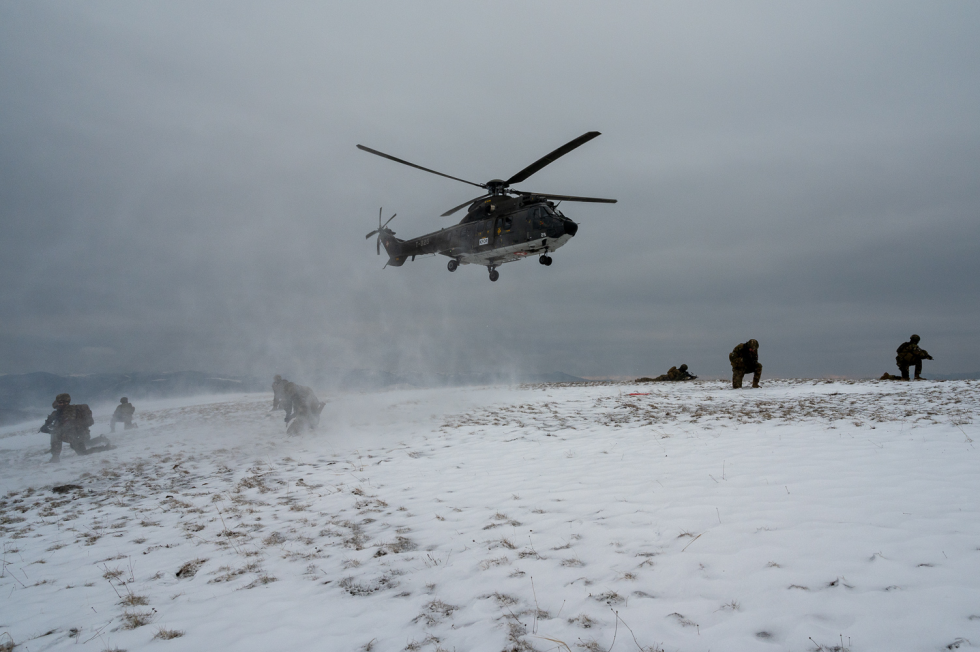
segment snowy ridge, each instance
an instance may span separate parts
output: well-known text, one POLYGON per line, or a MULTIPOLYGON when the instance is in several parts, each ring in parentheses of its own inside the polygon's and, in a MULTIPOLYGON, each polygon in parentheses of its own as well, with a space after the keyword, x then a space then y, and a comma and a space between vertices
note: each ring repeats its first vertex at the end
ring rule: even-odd
MULTIPOLYGON (((116 449, 100 457, 79 458, 66 451, 61 465, 46 465, 45 437, 33 429, 8 432, 0 441, 2 568, 0 579, 0 645, 10 637, 20 649, 439 650, 935 650, 980 645, 980 532, 976 438, 980 383, 772 381, 759 390, 730 391, 720 381, 677 384, 605 383, 403 391, 331 397, 317 434, 287 439, 281 412, 270 414, 268 395, 137 405, 139 429, 115 433, 116 449)), ((93 435, 107 430, 100 414, 93 435)))

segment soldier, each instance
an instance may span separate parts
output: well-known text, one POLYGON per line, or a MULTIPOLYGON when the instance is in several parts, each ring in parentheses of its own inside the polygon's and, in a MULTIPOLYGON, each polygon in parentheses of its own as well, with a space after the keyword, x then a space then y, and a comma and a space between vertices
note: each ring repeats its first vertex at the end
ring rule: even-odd
POLYGON ((50 440, 51 462, 59 462, 63 442, 67 442, 78 455, 85 455, 110 449, 109 442, 104 436, 100 436, 93 440, 90 438, 89 427, 95 424, 89 406, 85 404, 74 405, 70 404, 71 399, 69 394, 59 394, 52 405, 54 411, 49 416, 39 431, 50 434, 50 440), (102 445, 93 448, 86 448, 88 443, 98 443, 102 445))
POLYGON ((275 374, 272 385, 273 393, 274 393, 272 410, 274 411, 282 407, 282 402, 284 398, 283 393, 283 387, 288 381, 284 380, 280 374, 275 374))
POLYGON ((637 379, 635 382, 651 382, 674 381, 692 380, 698 378, 688 372, 688 367, 686 364, 682 364, 679 368, 675 367, 671 367, 666 374, 663 374, 654 378, 645 377, 637 379))
POLYGON ((119 404, 116 408, 110 420, 110 432, 115 432, 115 427, 116 423, 124 423, 124 429, 129 429, 139 427, 131 421, 135 412, 135 407, 129 402, 127 397, 122 397, 119 404))
POLYGON ((696 379, 698 377, 688 373, 688 367, 686 364, 682 364, 679 368, 673 367, 667 372, 667 380, 674 381, 683 381, 696 379))
POLYGON ((914 380, 925 380, 921 377, 922 363, 922 359, 934 360, 926 351, 919 348, 918 343, 921 339, 917 334, 913 334, 908 342, 901 344, 897 350, 896 363, 901 372, 901 379, 905 381, 910 381, 909 372, 910 366, 914 366, 915 372, 914 380))
POLYGON ((311 388, 286 381, 282 386, 282 399, 279 404, 287 412, 284 420, 287 424, 287 434, 296 434, 303 429, 313 430, 318 425, 320 415, 325 405, 316 397, 311 388))
POLYGON ((754 373, 752 385, 753 388, 758 388, 761 376, 762 366, 758 361, 758 353, 759 343, 754 338, 735 347, 729 356, 733 372, 733 389, 741 388, 744 375, 750 371, 754 373))

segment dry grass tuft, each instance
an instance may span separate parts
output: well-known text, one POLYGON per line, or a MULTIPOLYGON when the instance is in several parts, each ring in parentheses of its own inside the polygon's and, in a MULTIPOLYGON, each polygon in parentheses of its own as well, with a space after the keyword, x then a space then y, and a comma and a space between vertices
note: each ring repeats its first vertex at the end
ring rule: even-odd
POLYGON ((124 622, 123 629, 132 630, 150 623, 153 616, 153 612, 143 611, 124 611, 122 616, 124 622))
POLYGON ((459 608, 453 605, 448 604, 438 599, 428 602, 424 607, 423 610, 412 622, 424 621, 429 626, 436 624, 445 618, 451 617, 452 613, 459 608))
POLYGON ((148 597, 137 595, 129 593, 121 600, 120 604, 127 606, 145 606, 149 604, 148 597))
POLYGON ((278 532, 274 532, 264 539, 263 542, 266 546, 280 545, 286 542, 287 540, 285 536, 278 532))
POLYGON ((175 630, 160 628, 154 636, 154 639, 170 640, 184 636, 185 632, 181 630, 175 630))
POLYGON ((584 614, 581 614, 573 618, 569 618, 568 621, 569 624, 576 624, 585 629, 589 629, 597 625, 599 623, 597 621, 584 614))
POLYGON ((116 579, 123 575, 124 570, 120 568, 110 570, 107 567, 103 575, 103 579, 110 580, 116 579))

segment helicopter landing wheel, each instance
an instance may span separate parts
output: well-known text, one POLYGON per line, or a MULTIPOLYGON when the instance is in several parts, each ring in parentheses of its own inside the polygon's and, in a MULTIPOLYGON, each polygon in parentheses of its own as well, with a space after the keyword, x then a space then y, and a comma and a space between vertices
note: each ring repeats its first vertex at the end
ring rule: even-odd
POLYGON ((539 259, 539 263, 546 266, 550 266, 551 265, 553 261, 551 257, 546 255, 542 255, 539 259))
POLYGON ((447 267, 449 272, 453 272, 457 269, 459 264, 457 260, 456 259, 452 259, 448 262, 447 267))
POLYGON ((491 282, 496 282, 499 278, 499 272, 495 269, 491 268, 489 272, 489 278, 491 282))

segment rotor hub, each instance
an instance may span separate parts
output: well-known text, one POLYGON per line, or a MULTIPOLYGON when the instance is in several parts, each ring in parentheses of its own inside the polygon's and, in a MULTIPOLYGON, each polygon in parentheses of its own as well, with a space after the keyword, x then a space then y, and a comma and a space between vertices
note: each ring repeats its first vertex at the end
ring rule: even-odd
POLYGON ((495 195, 503 194, 506 189, 510 186, 507 182, 500 179, 494 179, 487 182, 486 185, 487 190, 492 194, 495 195))

